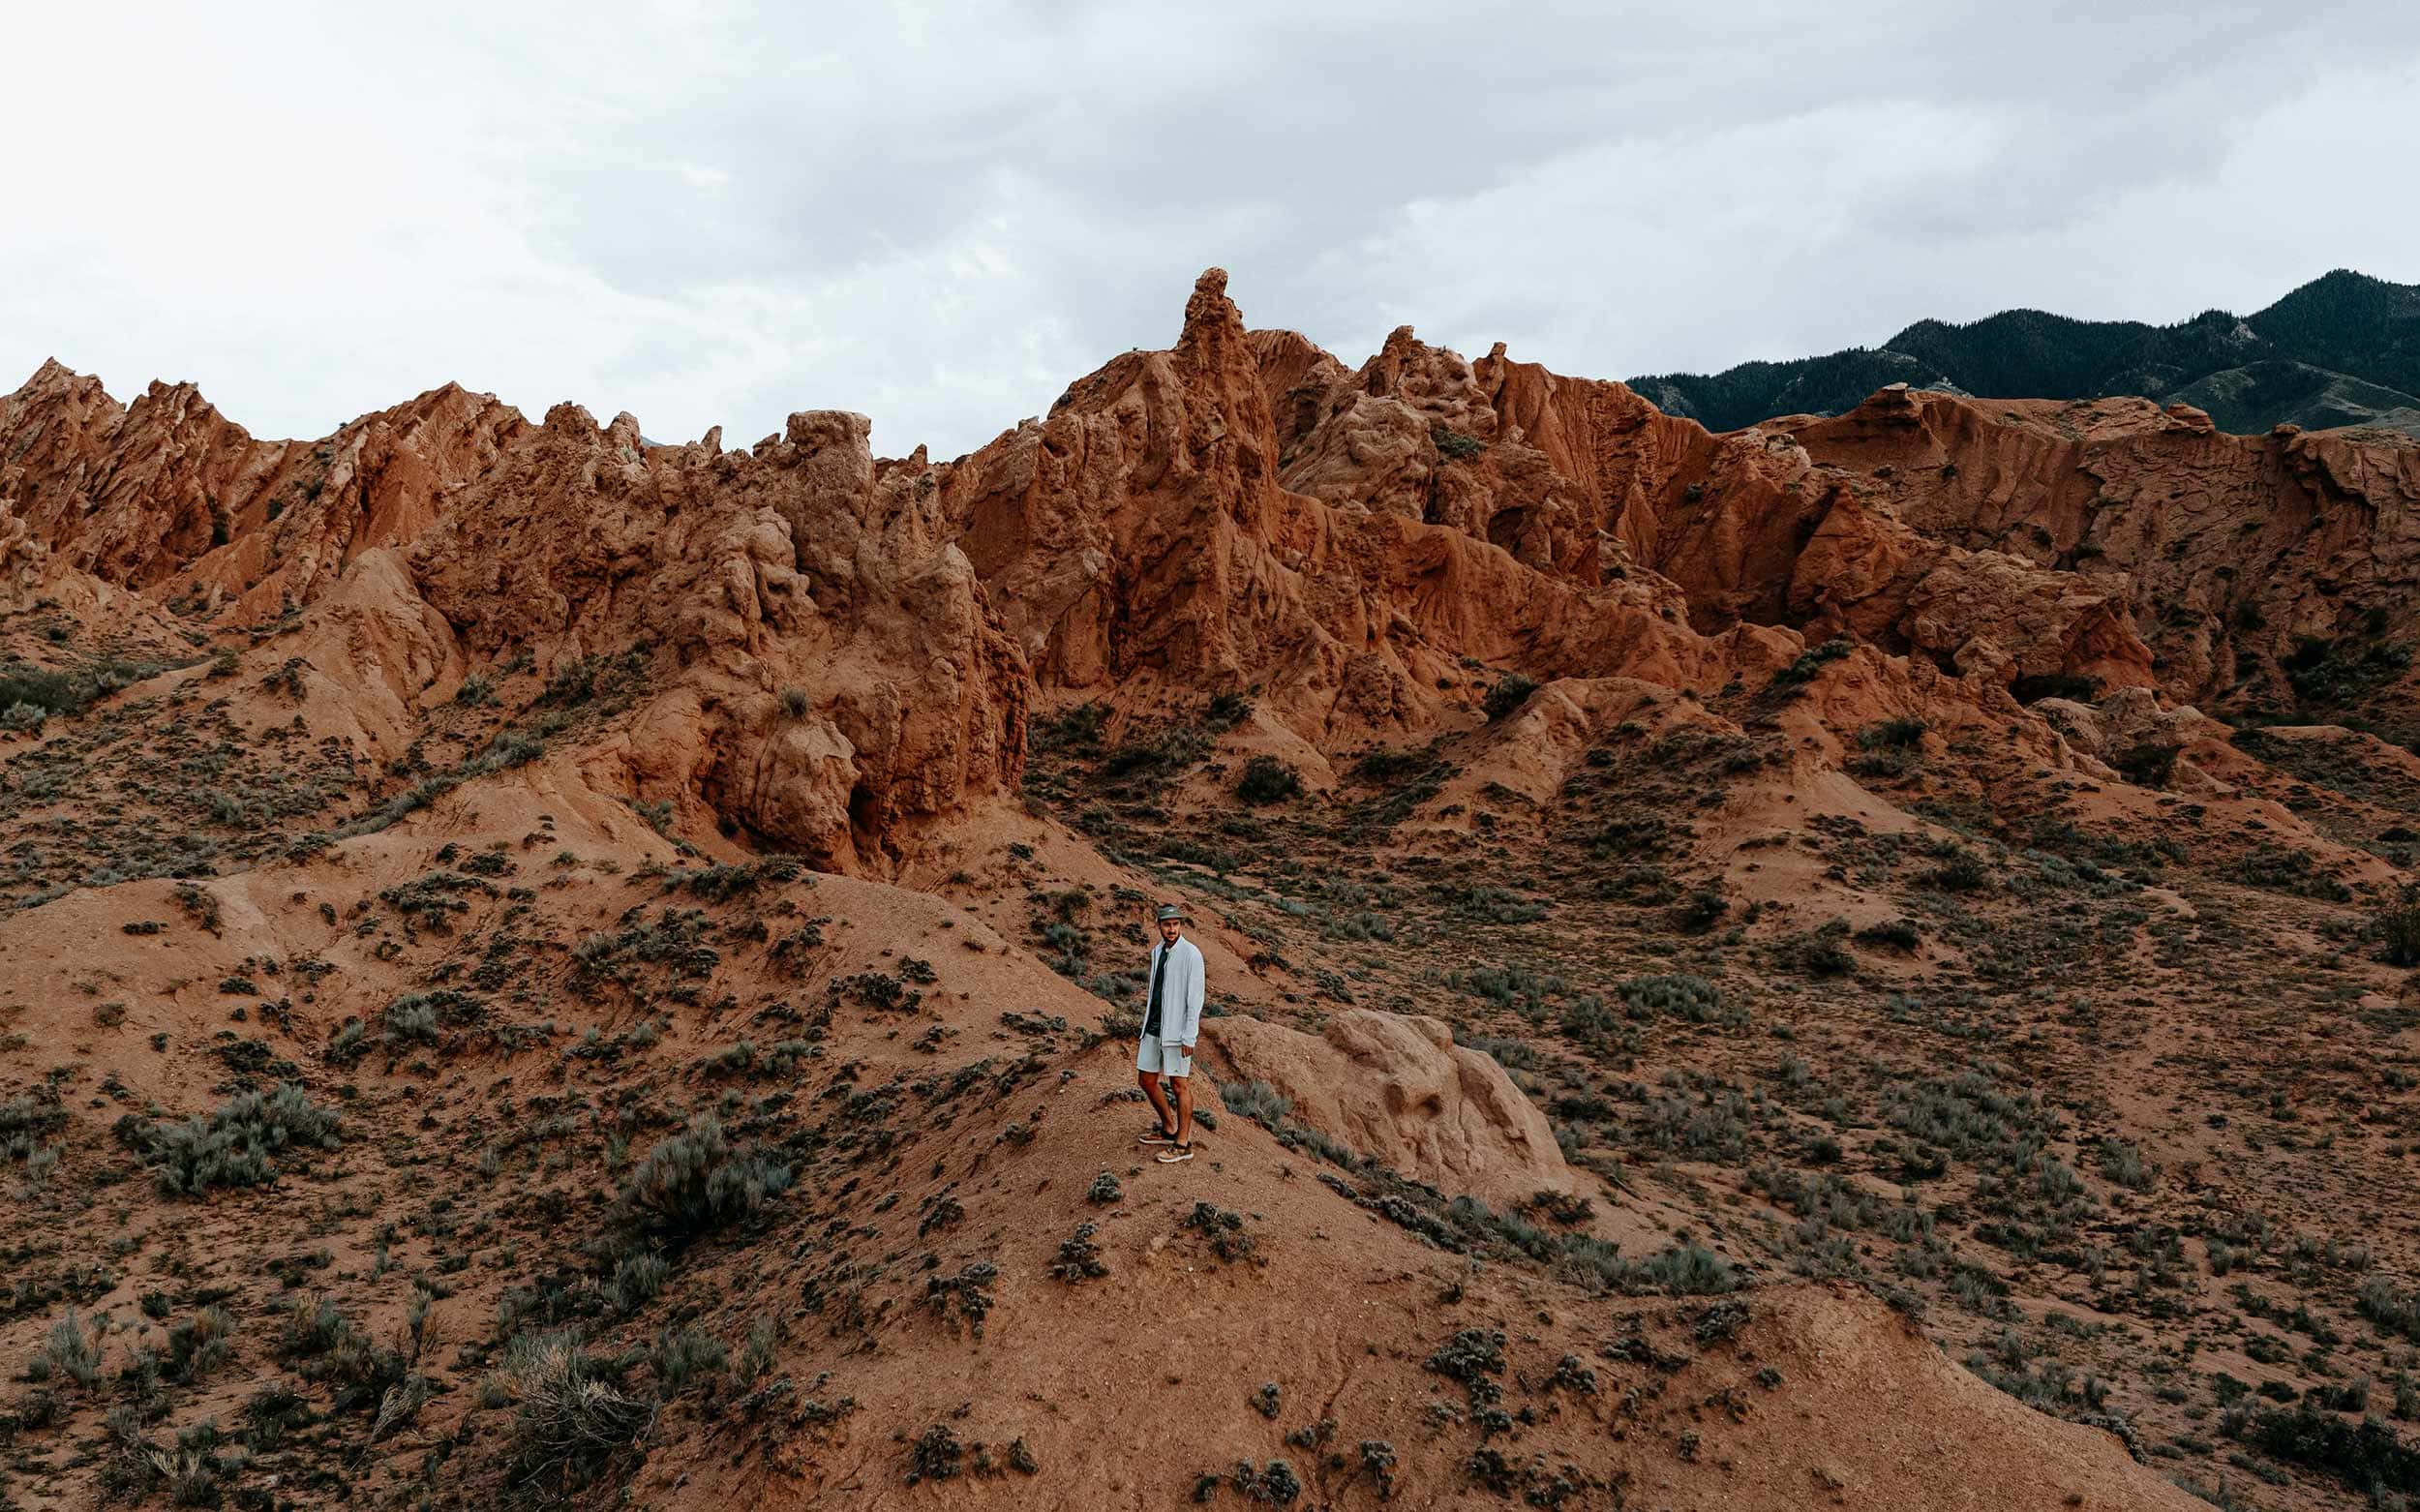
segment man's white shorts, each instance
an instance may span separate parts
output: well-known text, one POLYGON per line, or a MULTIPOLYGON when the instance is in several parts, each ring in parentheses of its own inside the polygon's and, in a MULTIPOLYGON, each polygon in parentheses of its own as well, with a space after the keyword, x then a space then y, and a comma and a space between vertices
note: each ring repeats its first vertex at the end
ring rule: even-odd
POLYGON ((1179 1042, 1165 1041, 1159 1036, 1145 1034, 1140 1036, 1137 1063, 1137 1071, 1178 1077, 1190 1075, 1192 1058, 1179 1042))

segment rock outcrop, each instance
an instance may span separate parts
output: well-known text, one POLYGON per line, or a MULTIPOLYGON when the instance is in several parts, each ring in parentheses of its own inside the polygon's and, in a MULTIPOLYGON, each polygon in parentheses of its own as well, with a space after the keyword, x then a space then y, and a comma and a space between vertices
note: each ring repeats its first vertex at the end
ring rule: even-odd
POLYGON ((98 382, 51 361, 0 405, 0 496, 60 561, 117 586, 215 605, 229 600, 244 619, 269 619, 326 590, 360 552, 408 543, 435 522, 449 492, 487 472, 528 427, 512 408, 451 384, 355 421, 318 442, 258 440, 221 414, 190 384, 154 383, 130 406, 120 406, 98 382))
POLYGON ((2217 433, 2200 413, 2125 398, 2072 402, 1977 400, 1894 387, 1837 418, 1787 420, 1807 451, 1928 539, 1999 553, 2069 578, 2086 591, 2144 610, 2135 622, 2160 686, 2177 700, 2201 703, 2232 693, 2281 704, 2294 697, 2292 661, 2312 641, 2402 641, 2420 628, 2420 445, 2381 431, 2304 433, 2290 427, 2254 437, 2217 433))
POLYGON ((1205 1019, 1203 1038, 1238 1079, 1263 1081, 1293 1104, 1289 1117, 1343 1142, 1348 1148, 1448 1194, 1472 1194, 1502 1207, 1523 1203, 1542 1193, 1567 1191, 1574 1183, 1546 1119, 1492 1056, 1455 1044, 1450 1027, 1435 1017, 1353 1009, 1329 1016, 1319 1037, 1250 1017, 1205 1019))
POLYGON ((1462 444, 1444 433, 1446 419, 1477 425, 1483 408, 1467 371, 1402 333, 1356 378, 1296 338, 1249 337, 1216 269, 1197 284, 1175 348, 1124 355, 1067 390, 1046 420, 1030 422, 946 470, 941 490, 960 539, 1044 688, 1140 695, 1257 685, 1278 714, 1319 744, 1411 733, 1470 710, 1496 676, 1470 667, 1517 667, 1548 675, 1649 669, 1685 678, 1711 672, 1718 658, 1685 629, 1685 607, 1669 583, 1551 572, 1487 539, 1500 512, 1472 505, 1460 526, 1439 522, 1438 488, 1473 499, 1477 483, 1442 484, 1462 444), (1272 412, 1271 388, 1294 427, 1282 437, 1272 412))
POLYGON ((658 644, 671 664, 620 751, 636 798, 700 806, 723 829, 841 869, 889 872, 907 855, 918 825, 1014 790, 1024 752, 1027 674, 963 552, 946 535, 930 473, 912 463, 874 469, 863 415, 807 411, 750 452, 722 452, 712 438, 683 447, 643 449, 629 415, 601 428, 577 406, 557 406, 536 434, 466 491, 410 553, 414 583, 472 653, 490 657, 527 648, 547 667, 658 644))
POLYGON ((1050 411, 953 464, 872 458, 862 416, 809 412, 749 451, 647 445, 628 415, 604 428, 565 406, 537 427, 491 398, 448 386, 309 442, 256 440, 185 385, 156 385, 128 407, 53 362, 0 405, 0 519, 18 593, 47 593, 73 577, 168 607, 257 625, 326 600, 369 552, 392 552, 446 627, 410 657, 437 689, 478 659, 524 648, 545 665, 647 644, 668 662, 622 761, 634 795, 841 865, 898 865, 906 829, 1015 787, 1029 701, 1100 698, 1126 711, 1248 687, 1293 738, 1325 754, 1472 726, 1500 678, 1632 679, 1703 691, 1764 679, 1791 647, 1847 635, 1981 688, 2148 688, 2209 707, 2391 698, 2407 683, 2420 562, 2420 446, 2381 433, 2226 437, 2196 412, 2134 401, 1997 402, 1891 388, 1837 419, 1784 418, 1723 436, 1662 413, 1622 384, 1567 378, 1493 350, 1473 363, 1400 328, 1356 370, 1293 332, 1249 332, 1215 268, 1198 280, 1169 349, 1128 352, 1069 388, 1050 411))

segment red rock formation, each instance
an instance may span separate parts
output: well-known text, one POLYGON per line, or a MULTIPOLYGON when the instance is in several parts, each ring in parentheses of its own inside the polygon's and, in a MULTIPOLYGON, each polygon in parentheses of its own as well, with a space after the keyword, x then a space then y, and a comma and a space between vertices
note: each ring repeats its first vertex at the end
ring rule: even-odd
POLYGON ((441 524, 420 536, 410 555, 415 584, 475 655, 529 647, 549 665, 658 642, 671 666, 620 753, 639 797, 703 803, 720 824, 832 867, 885 872, 899 862, 922 822, 1013 791, 1022 765, 1027 676, 1022 660, 997 625, 966 556, 946 537, 930 474, 910 465, 874 472, 862 415, 802 412, 753 453, 721 453, 716 437, 682 447, 643 449, 631 416, 600 429, 585 411, 566 404, 486 477, 456 495, 441 524))
POLYGON ((2042 568, 2006 553, 1965 551, 1921 534, 1887 513, 1844 493, 1834 497, 1791 570, 1786 603, 1810 631, 1844 632, 1901 648, 1961 673, 1981 672, 2002 682, 2014 676, 2080 675, 2113 687, 2149 684, 2152 657, 2133 630, 2129 581, 2118 573, 2088 579, 2042 568))
POLYGON ((449 385, 310 443, 256 441, 185 387, 157 386, 127 408, 54 362, 0 408, 0 534, 21 590, 79 573, 164 604, 230 606, 239 620, 327 601, 365 553, 393 547, 409 567, 343 594, 344 614, 408 629, 410 677, 440 681, 511 646, 550 662, 650 641, 669 659, 656 700, 621 757, 634 790, 696 804, 729 829, 848 865, 895 865, 910 828, 1015 785, 1030 691, 1114 699, 1121 710, 1248 686, 1293 734, 1327 751, 1469 724, 1497 678, 1633 678, 1705 690, 1767 673, 1793 642, 1726 634, 1742 624, 1859 638, 1990 688, 2030 674, 2213 699, 2244 683, 2274 697, 2298 637, 2400 636, 2411 629, 2420 449, 2402 437, 2216 435, 2203 417, 2133 401, 2009 404, 1889 390, 1837 420, 1786 419, 1722 437, 1660 413, 1622 384, 1568 378, 1494 351, 1472 364, 1400 328, 1356 371, 1291 332, 1248 332, 1216 269, 1197 282, 1170 349, 1130 352, 1071 386, 1052 410, 953 465, 872 459, 862 416, 805 413, 750 452, 643 445, 628 415, 604 428, 567 407, 535 428, 507 407, 449 385), (368 602, 399 590, 424 596, 445 627, 422 635, 418 607, 368 602))
POLYGON ((721 453, 716 438, 683 448, 644 448, 628 415, 602 431, 576 407, 560 407, 539 429, 495 400, 450 386, 352 423, 319 443, 257 442, 185 386, 157 385, 129 408, 53 362, 0 408, 0 515, 12 577, 82 603, 117 584, 165 602, 231 603, 237 620, 272 619, 284 605, 328 604, 308 639, 357 708, 346 723, 368 738, 404 727, 403 708, 441 677, 449 689, 474 660, 526 647, 550 667, 580 655, 661 643, 670 661, 621 755, 631 790, 697 808, 717 824, 841 868, 895 867, 921 821, 1013 790, 1022 758, 1026 674, 938 512, 936 480, 917 463, 874 470, 862 416, 804 413, 753 455, 721 453), (347 572, 380 548, 408 548, 408 571, 347 572))
POLYGON ((1978 400, 1891 388, 1837 419, 1790 421, 1801 444, 1926 536, 1960 547, 1996 550, 2072 578, 2111 600, 2147 606, 2139 623, 2163 688, 2189 702, 2220 696, 2262 674, 2274 698, 2284 684, 2277 665, 2306 636, 2332 640, 2370 620, 2368 634, 2401 640, 2420 625, 2420 446, 2384 432, 2279 433, 2250 437, 2216 433, 2201 413, 2126 398, 2072 402, 1978 400))
POLYGON ((1799 626, 1817 636, 1843 631, 1997 679, 2068 674, 2121 687, 2159 681, 2179 698, 2214 698, 2262 673, 2272 701, 2285 683, 2277 664, 2306 637, 2405 637, 2412 631, 2420 448, 2387 432, 2222 436, 2197 412, 2133 400, 2005 403, 1891 388, 1838 420, 1787 417, 1724 437, 1660 413, 1621 384, 1568 378, 1494 351, 1474 364, 1419 344, 1404 329, 1356 375, 1285 332, 1258 344, 1286 396, 1285 481, 1328 504, 1435 521, 1500 546, 1543 574, 1586 584, 1645 567, 1678 586, 1700 631, 1747 621, 1799 626))
POLYGON ((1215 269, 1196 286, 1178 344, 1168 351, 1128 353, 1069 389, 1046 421, 1030 423, 948 469, 942 490, 968 552, 1045 686, 1101 691, 1138 679, 1154 689, 1261 686, 1270 705, 1305 735, 1330 744, 1420 727, 1470 705, 1495 673, 1472 679, 1467 661, 1549 675, 1656 670, 1686 679, 1709 672, 1720 656, 1682 627, 1683 606, 1668 583, 1538 570, 1559 551, 1551 532, 1515 531, 1518 555, 1487 541, 1499 469, 1457 476, 1434 431, 1453 420, 1483 426, 1485 408, 1466 367, 1401 333, 1356 377, 1286 332, 1248 337, 1215 269), (1270 409, 1274 390, 1292 429, 1282 438, 1270 409))
POLYGON ((150 590, 165 598, 234 599, 245 618, 273 617, 284 603, 305 603, 325 590, 360 551, 408 542, 435 519, 443 494, 486 470, 527 424, 511 408, 450 384, 391 409, 365 416, 318 443, 259 441, 221 414, 190 384, 154 384, 131 406, 120 406, 92 378, 50 361, 0 405, 0 495, 60 562, 122 587, 150 590))

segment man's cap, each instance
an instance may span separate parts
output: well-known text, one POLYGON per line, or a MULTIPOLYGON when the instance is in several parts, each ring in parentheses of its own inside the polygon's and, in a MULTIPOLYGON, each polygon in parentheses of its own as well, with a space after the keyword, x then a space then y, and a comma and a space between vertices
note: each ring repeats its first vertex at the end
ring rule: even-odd
POLYGON ((1157 910, 1156 921, 1160 922, 1182 921, 1187 917, 1182 907, 1176 904, 1164 904, 1157 910))

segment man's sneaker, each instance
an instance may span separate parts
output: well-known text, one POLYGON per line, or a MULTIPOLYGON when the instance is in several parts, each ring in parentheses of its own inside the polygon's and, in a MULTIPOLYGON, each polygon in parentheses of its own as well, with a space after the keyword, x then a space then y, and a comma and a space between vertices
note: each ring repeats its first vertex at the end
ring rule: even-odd
POLYGON ((1148 1132, 1138 1137, 1137 1144, 1150 1145, 1173 1146, 1176 1142, 1174 1133, 1154 1124, 1148 1132))
POLYGON ((1190 1143, 1175 1143, 1171 1142, 1171 1147, 1161 1152, 1156 1158, 1160 1164, 1174 1164, 1189 1161, 1194 1158, 1194 1149, 1190 1143))

